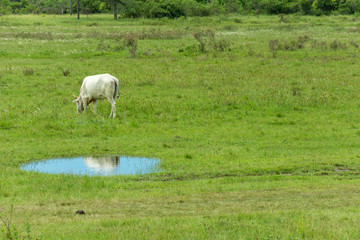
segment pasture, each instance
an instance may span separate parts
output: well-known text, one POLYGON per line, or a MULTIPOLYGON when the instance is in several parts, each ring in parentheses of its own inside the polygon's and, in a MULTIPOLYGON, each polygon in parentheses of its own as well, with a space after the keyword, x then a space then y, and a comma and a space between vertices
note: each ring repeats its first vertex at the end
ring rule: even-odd
POLYGON ((245 16, 235 15, 205 18, 182 18, 175 20, 127 19, 113 20, 111 15, 83 15, 79 22, 75 16, 0 16, 0 218, 8 222, 12 217, 10 231, 0 222, 0 238, 40 239, 360 239, 360 187, 360 141, 360 69, 360 16, 328 16, 324 17, 288 16, 281 22, 279 16, 245 16), (94 177, 44 174, 21 171, 19 165, 42 159, 94 155, 114 155, 147 157, 160 159, 163 172, 136 176, 94 177), (117 117, 109 120, 110 106, 106 100, 98 104, 96 114, 89 110, 86 114, 78 115, 71 95, 78 95, 83 77, 101 73, 109 73, 119 78, 120 96, 117 100, 117 117), (76 210, 84 210, 85 215, 76 214, 76 210))

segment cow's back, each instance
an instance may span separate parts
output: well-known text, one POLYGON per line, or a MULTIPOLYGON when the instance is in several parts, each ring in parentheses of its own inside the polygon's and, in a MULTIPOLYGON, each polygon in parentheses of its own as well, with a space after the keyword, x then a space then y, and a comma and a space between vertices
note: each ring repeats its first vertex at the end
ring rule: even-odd
POLYGON ((115 78, 109 74, 102 74, 98 75, 90 76, 84 78, 82 86, 80 92, 83 98, 94 99, 103 99, 107 97, 112 97, 114 94, 115 89, 116 91, 116 81, 112 78, 115 78))

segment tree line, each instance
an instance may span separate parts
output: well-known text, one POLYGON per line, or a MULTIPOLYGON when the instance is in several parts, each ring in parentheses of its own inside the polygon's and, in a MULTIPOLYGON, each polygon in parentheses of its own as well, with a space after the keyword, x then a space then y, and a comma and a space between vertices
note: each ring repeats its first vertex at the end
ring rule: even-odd
POLYGON ((115 20, 118 14, 124 17, 130 17, 135 18, 139 17, 150 18, 177 18, 183 16, 209 16, 230 13, 265 14, 286 14, 319 15, 336 13, 343 14, 352 14, 360 12, 360 0, 0 0, 0 14, 67 14, 80 13, 84 14, 101 13, 114 13, 115 20))

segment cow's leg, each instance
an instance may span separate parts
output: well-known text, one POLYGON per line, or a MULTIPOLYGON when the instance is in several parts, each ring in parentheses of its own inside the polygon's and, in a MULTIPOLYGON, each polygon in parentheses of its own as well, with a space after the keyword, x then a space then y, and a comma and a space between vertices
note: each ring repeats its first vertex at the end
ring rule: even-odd
POLYGON ((82 102, 83 100, 84 113, 86 113, 87 106, 88 104, 87 105, 88 101, 87 99, 83 99, 82 102))
POLYGON ((97 100, 94 100, 93 103, 93 107, 95 114, 96 112, 97 104, 97 100))
POLYGON ((114 99, 110 98, 108 98, 109 101, 111 105, 111 112, 109 118, 113 117, 114 119, 116 116, 116 103, 114 99))

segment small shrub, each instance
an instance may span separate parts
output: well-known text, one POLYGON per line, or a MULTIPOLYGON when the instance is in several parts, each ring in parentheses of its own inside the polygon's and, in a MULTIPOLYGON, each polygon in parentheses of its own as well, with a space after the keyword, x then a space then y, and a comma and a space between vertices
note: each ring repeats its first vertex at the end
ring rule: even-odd
POLYGON ((18 38, 29 39, 49 40, 53 40, 53 34, 50 32, 20 32, 13 35, 18 38))
POLYGON ((85 35, 81 33, 77 33, 73 35, 73 38, 83 38, 84 36, 85 35))
POLYGON ((239 18, 235 18, 234 21, 236 23, 242 23, 242 20, 239 18))
POLYGON ((328 49, 328 45, 327 42, 323 41, 319 42, 317 40, 313 40, 311 44, 311 47, 314 49, 318 48, 321 49, 325 50, 328 49))
POLYGON ((43 40, 53 40, 53 34, 50 32, 42 32, 44 33, 40 33, 34 34, 34 38, 36 39, 43 40))
POLYGON ((108 51, 106 50, 110 49, 110 45, 107 44, 103 41, 105 40, 101 40, 98 44, 97 49, 99 51, 108 51))
POLYGON ((119 52, 124 50, 125 48, 123 44, 119 41, 117 41, 117 44, 113 47, 113 51, 115 52, 119 52))
MULTIPOLYGON (((108 34, 106 33, 101 32, 97 31, 94 31, 86 33, 86 38, 90 38, 101 39, 109 38, 108 34)), ((84 37, 83 35, 82 37, 84 37)))
POLYGON ((71 72, 71 70, 67 68, 68 69, 63 69, 62 71, 64 76, 69 76, 71 72))
POLYGON ((268 45, 271 51, 275 52, 279 50, 281 48, 280 45, 280 41, 277 39, 271 39, 273 40, 269 40, 268 45))
POLYGON ((211 47, 213 51, 217 52, 222 51, 220 52, 229 51, 230 49, 230 45, 231 45, 230 41, 225 39, 217 40, 216 41, 215 35, 215 31, 212 29, 207 29, 206 31, 198 32, 193 33, 194 38, 198 41, 199 45, 198 46, 200 52, 207 52, 207 46, 211 47))
POLYGON ((277 39, 270 40, 268 44, 269 47, 272 52, 274 53, 279 50, 284 50, 293 51, 298 49, 302 49, 305 47, 305 43, 309 40, 309 37, 306 35, 302 36, 300 36, 295 40, 290 40, 281 42, 277 39))
POLYGON ((223 27, 224 30, 229 31, 234 31, 238 29, 238 27, 234 25, 227 25, 223 27))
POLYGON ((303 46, 308 40, 309 42, 310 37, 309 39, 309 36, 305 35, 301 36, 298 36, 298 39, 297 40, 299 45, 303 46))
POLYGON ((339 42, 336 40, 335 40, 331 42, 329 46, 331 48, 329 49, 337 50, 339 47, 340 42, 339 42))
POLYGON ((138 41, 136 37, 134 36, 136 35, 129 34, 131 35, 127 35, 124 39, 124 47, 128 47, 129 48, 129 52, 133 58, 136 58, 137 52, 136 54, 137 50, 137 41, 138 41))
POLYGON ((199 46, 200 52, 205 52, 206 40, 205 40, 202 32, 197 32, 193 33, 194 38, 199 42, 199 46))
POLYGON ((352 33, 359 33, 360 31, 360 26, 356 26, 358 27, 351 28, 350 27, 348 31, 352 33))
POLYGON ((29 38, 31 37, 31 34, 28 32, 18 32, 20 33, 15 33, 15 35, 14 36, 18 38, 26 38, 24 39, 29 38))
POLYGON ((215 31, 212 29, 207 29, 204 34, 207 38, 208 37, 211 41, 214 41, 215 37, 215 31))
POLYGON ((23 70, 23 74, 26 76, 30 76, 34 74, 35 70, 32 68, 24 68, 23 70))
POLYGON ((185 47, 186 48, 181 48, 180 47, 179 52, 183 53, 188 56, 193 55, 198 51, 198 46, 197 48, 196 44, 193 44, 193 45, 185 47))
POLYGON ((255 56, 256 54, 256 53, 250 45, 248 48, 248 54, 247 52, 248 56, 255 56))
POLYGON ((279 22, 286 23, 290 22, 289 19, 289 17, 284 14, 280 14, 278 15, 279 19, 279 22))
POLYGON ((231 44, 229 40, 223 39, 220 40, 215 42, 214 43, 214 50, 217 51, 223 52, 228 51, 230 51, 231 48, 230 47, 231 44))
MULTIPOLYGON (((31 229, 30 220, 28 216, 27 215, 26 221, 27 219, 25 226, 25 233, 19 233, 17 227, 14 226, 12 222, 14 210, 14 207, 12 203, 10 207, 10 208, 5 214, 5 215, 0 214, 0 226, 3 225, 5 229, 1 232, 4 232, 3 238, 0 239, 17 240, 22 240, 28 239, 26 240, 35 239, 41 239, 36 237, 34 239, 31 235, 31 229)), ((1 237, 2 233, 0 236, 1 237)))
POLYGON ((292 95, 295 96, 302 94, 301 93, 301 89, 298 87, 294 87, 290 90, 292 91, 292 95))
POLYGON ((187 159, 192 159, 193 157, 191 154, 187 153, 185 155, 186 160, 187 159))
POLYGON ((341 49, 346 49, 347 45, 346 47, 346 43, 342 43, 339 41, 337 41, 336 39, 329 44, 330 49, 334 50, 341 49))
POLYGON ((98 26, 100 25, 96 22, 94 22, 86 24, 86 26, 90 27, 94 26, 98 26))
POLYGON ((201 32, 196 32, 194 33, 193 34, 194 38, 198 41, 199 45, 199 48, 200 52, 205 52, 206 48, 206 40, 204 38, 204 34, 201 32))
POLYGON ((357 44, 353 39, 350 39, 349 42, 349 44, 355 48, 359 48, 358 42, 357 44))
POLYGON ((134 35, 139 39, 176 39, 180 38, 185 35, 186 35, 186 32, 182 30, 178 29, 168 30, 163 30, 159 28, 151 28, 148 30, 144 29, 140 32, 132 33, 132 35, 134 35))

